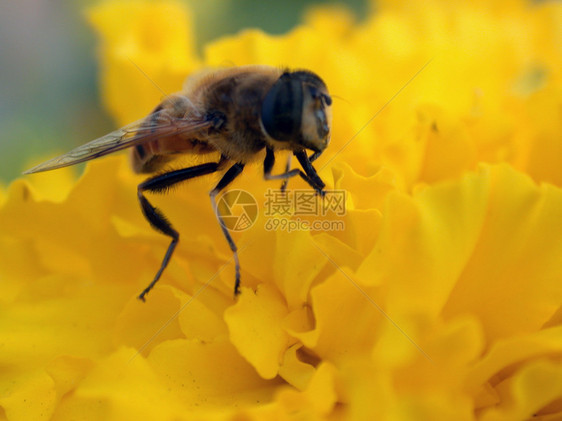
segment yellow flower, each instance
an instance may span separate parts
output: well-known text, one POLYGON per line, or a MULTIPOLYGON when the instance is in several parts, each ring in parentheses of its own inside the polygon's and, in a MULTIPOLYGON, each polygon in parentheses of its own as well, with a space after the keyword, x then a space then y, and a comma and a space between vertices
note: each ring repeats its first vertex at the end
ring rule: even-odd
POLYGON ((142 118, 152 110, 165 94, 179 90, 186 75, 200 66, 196 60, 190 12, 178 3, 165 2, 152 4, 148 3, 127 1, 129 2, 105 2, 90 10, 88 14, 89 21, 102 36, 99 45, 102 91, 104 103, 116 120, 118 124, 122 126, 142 118))
MULTIPOLYGON (((194 54, 188 10, 174 2, 105 2, 87 13, 100 37, 101 85, 105 103, 120 125, 143 117, 162 95, 139 70, 167 93, 181 89, 182 79, 192 71, 207 66, 256 63, 308 68, 323 76, 335 97, 332 144, 316 165, 330 190, 345 192, 345 214, 284 219, 301 225, 295 231, 267 229, 283 219, 265 214, 267 187, 259 166, 250 167, 233 186, 251 192, 261 210, 253 227, 235 235, 242 266, 242 295, 232 299, 234 273, 229 250, 206 198, 215 179, 206 176, 155 200, 181 234, 180 245, 164 275, 144 304, 135 299, 159 265, 168 240, 152 231, 137 208, 136 186, 142 178, 132 175, 123 156, 94 160, 76 182, 70 168, 14 182, 0 197, 0 333, 0 412, 5 419, 282 420, 286 419, 479 420, 559 419, 562 415, 562 141, 562 6, 555 2, 494 1, 460 2, 418 1, 380 2, 364 23, 355 23, 347 11, 337 8, 313 9, 302 25, 282 37, 251 30, 207 44, 202 59, 194 54), (318 220, 343 224, 344 230, 302 228, 302 223, 318 220)), ((301 180, 291 180, 288 191, 307 188, 301 180)))

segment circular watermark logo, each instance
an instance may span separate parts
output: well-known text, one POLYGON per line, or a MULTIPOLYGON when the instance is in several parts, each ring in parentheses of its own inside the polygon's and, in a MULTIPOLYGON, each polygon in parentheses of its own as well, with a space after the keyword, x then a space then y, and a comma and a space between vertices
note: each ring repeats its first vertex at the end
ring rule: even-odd
POLYGON ((251 227, 256 221, 258 213, 258 206, 254 197, 249 193, 243 190, 230 190, 221 195, 217 203, 218 213, 222 224, 228 229, 232 231, 242 231, 251 227))

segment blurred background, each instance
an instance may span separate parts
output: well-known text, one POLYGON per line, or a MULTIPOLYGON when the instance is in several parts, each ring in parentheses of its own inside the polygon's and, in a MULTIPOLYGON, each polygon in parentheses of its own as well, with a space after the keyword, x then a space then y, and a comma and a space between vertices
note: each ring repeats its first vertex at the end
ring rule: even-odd
MULTIPOLYGON (((84 17, 83 9, 98 2, 91 0, 74 1, 48 0, 6 0, 0 2, 0 128, 0 183, 5 184, 17 177, 33 162, 63 152, 100 136, 116 128, 108 115, 99 104, 95 36, 84 17)), ((194 29, 199 51, 205 43, 223 35, 235 33, 244 28, 255 27, 273 34, 282 34, 298 24, 308 8, 318 4, 345 4, 355 15, 359 22, 368 11, 367 0, 350 0, 345 2, 304 0, 288 0, 281 2, 268 2, 261 0, 185 0, 194 13, 194 29)))

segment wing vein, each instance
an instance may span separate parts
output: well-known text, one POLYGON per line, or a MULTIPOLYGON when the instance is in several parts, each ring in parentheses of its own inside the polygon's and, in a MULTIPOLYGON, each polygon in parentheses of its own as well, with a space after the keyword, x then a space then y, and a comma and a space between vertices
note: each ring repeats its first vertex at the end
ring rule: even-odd
POLYGON ((77 147, 67 153, 44 162, 24 172, 24 174, 29 174, 52 170, 84 162, 134 146, 161 139, 169 136, 181 134, 201 134, 206 130, 211 127, 211 123, 199 115, 176 118, 170 117, 166 110, 159 110, 142 119, 114 131, 108 134, 83 145, 77 147))

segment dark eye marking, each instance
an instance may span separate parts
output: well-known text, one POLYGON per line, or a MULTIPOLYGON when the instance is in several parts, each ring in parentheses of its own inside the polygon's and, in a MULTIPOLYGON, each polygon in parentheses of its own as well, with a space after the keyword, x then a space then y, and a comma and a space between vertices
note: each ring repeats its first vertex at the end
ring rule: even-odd
POLYGON ((261 113, 261 119, 266 132, 274 139, 280 141, 288 141, 294 139, 298 136, 301 127, 303 94, 301 82, 290 74, 284 74, 280 78, 273 86, 268 93, 263 101, 261 113))

